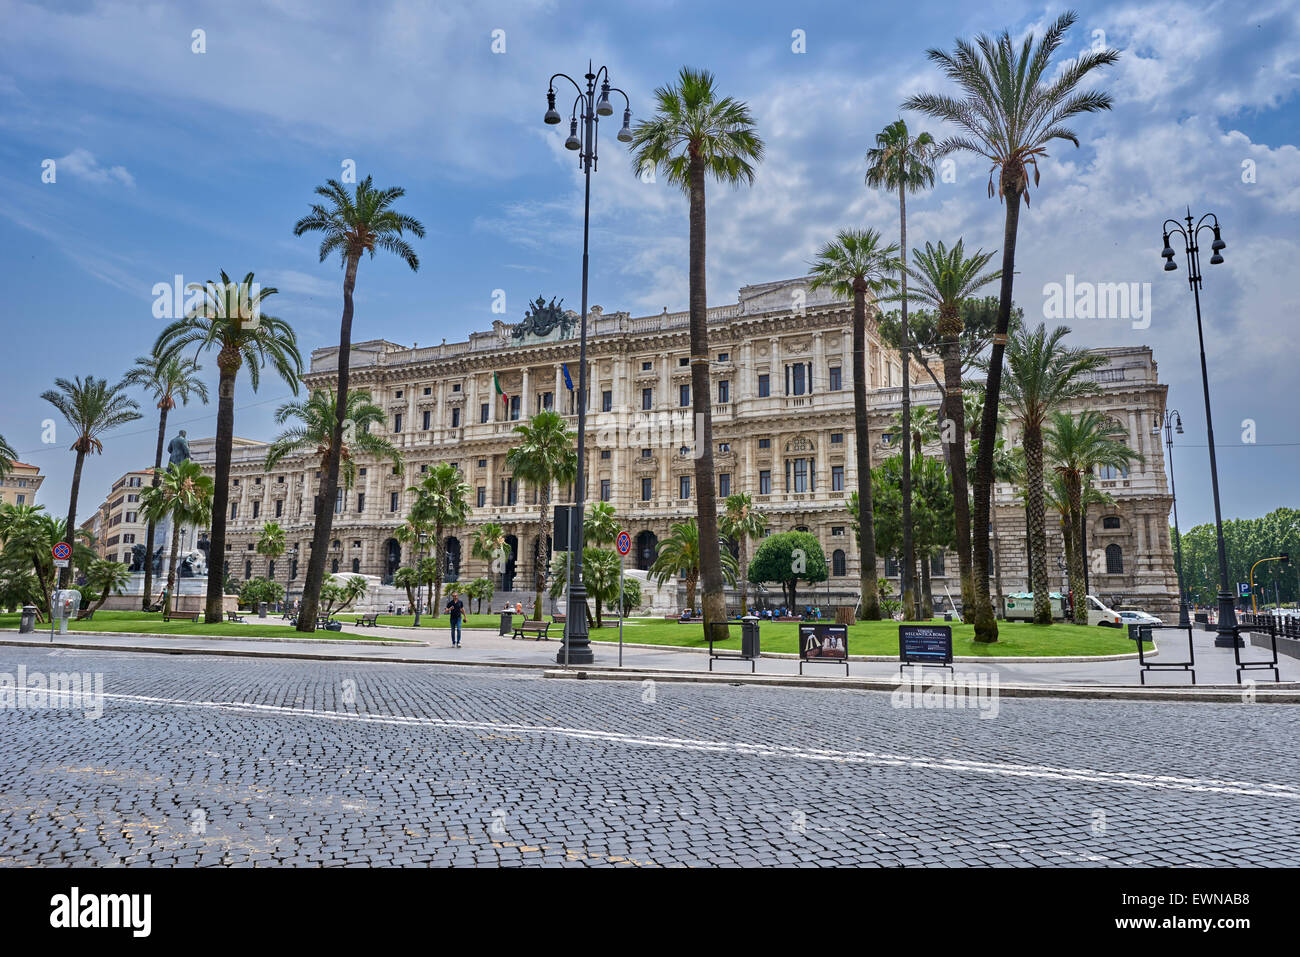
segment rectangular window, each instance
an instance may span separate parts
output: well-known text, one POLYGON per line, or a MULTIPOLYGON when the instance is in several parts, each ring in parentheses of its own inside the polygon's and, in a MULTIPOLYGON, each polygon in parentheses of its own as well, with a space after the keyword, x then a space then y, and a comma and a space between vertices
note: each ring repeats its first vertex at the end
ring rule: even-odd
POLYGON ((602 393, 602 412, 608 412, 612 411, 612 390, 604 390, 602 393))
POLYGON ((517 421, 520 417, 520 398, 518 395, 510 397, 509 406, 510 412, 509 417, 511 421, 517 421))
POLYGON ((607 479, 600 479, 600 500, 603 502, 608 502, 611 498, 611 480, 607 479))
POLYGON ((231 503, 231 514, 230 516, 232 520, 237 519, 238 511, 238 502, 234 503, 231 503))
POLYGON ((641 457, 649 459, 652 455, 652 450, 648 448, 641 449, 641 457))
POLYGON ((607 449, 600 450, 600 456, 599 456, 601 460, 609 460, 611 457, 611 451, 607 449))
POLYGON ((718 403, 729 403, 729 380, 719 380, 718 385, 718 403))
POLYGON ((651 410, 653 405, 653 390, 650 388, 642 388, 642 410, 651 410))
POLYGON ((488 403, 482 403, 480 406, 480 423, 486 423, 489 421, 490 411, 490 407, 488 403))
MULTIPOLYGON (((260 502, 254 501, 252 504, 252 519, 258 519, 260 512, 260 502)), ((133 518, 128 518, 128 521, 133 521, 133 518)))
POLYGON ((720 442, 718 448, 719 453, 729 453, 731 449, 730 443, 726 442, 720 442))
POLYGON ((390 493, 390 512, 397 512, 399 509, 399 493, 394 491, 390 493))
POLYGON ((431 411, 424 411, 422 414, 422 429, 426 431, 430 429, 431 425, 431 411))
POLYGON ((831 433, 830 440, 831 444, 843 444, 843 433, 835 432, 831 433))
POLYGON ((729 361, 729 352, 722 352, 718 354, 718 362, 724 363, 729 361))
POLYGON ((791 463, 787 461, 787 480, 788 490, 798 493, 809 491, 808 484, 809 472, 807 459, 800 458, 793 460, 793 469, 791 469, 791 463), (791 472, 793 472, 793 486, 789 487, 791 472))
POLYGON ((759 475, 759 494, 763 495, 767 495, 771 494, 771 470, 760 470, 759 475))
POLYGON ((341 514, 344 509, 344 490, 341 488, 337 490, 335 506, 334 510, 336 514, 341 514))
POLYGON ((679 386, 679 405, 682 407, 687 407, 691 405, 690 390, 690 384, 683 384, 679 386))
POLYGON ((653 485, 652 479, 648 477, 641 478, 641 501, 651 501, 653 485))
POLYGON ((461 412, 460 408, 456 407, 452 409, 452 415, 451 428, 457 428, 460 426, 460 416, 461 412))
POLYGON ((690 499, 690 476, 679 476, 679 499, 690 499))
POLYGON ((844 491, 844 467, 837 465, 832 467, 832 491, 844 491))
POLYGON ((831 391, 838 391, 842 390, 842 369, 838 366, 834 366, 829 369, 829 378, 828 389, 831 391))
POLYGON ((486 505, 486 486, 478 486, 476 494, 476 504, 480 509, 486 505))
POLYGON ((763 450, 770 449, 771 442, 770 438, 760 438, 758 441, 758 449, 763 450))
POLYGON ((689 367, 689 357, 679 357, 679 367, 689 367))
POLYGON ((718 477, 718 493, 720 497, 725 498, 731 494, 731 473, 720 473, 718 477))
POLYGON ((393 433, 399 433, 402 431, 402 420, 403 418, 401 413, 396 413, 394 416, 394 424, 393 433))
POLYGON ((808 365, 803 363, 786 365, 786 394, 798 396, 811 393, 811 384, 808 365))
POLYGON ((770 396, 770 376, 767 374, 760 374, 758 377, 758 397, 766 397, 770 396))
POLYGON ((365 493, 358 493, 357 498, 357 512, 360 513, 364 512, 365 502, 365 493))

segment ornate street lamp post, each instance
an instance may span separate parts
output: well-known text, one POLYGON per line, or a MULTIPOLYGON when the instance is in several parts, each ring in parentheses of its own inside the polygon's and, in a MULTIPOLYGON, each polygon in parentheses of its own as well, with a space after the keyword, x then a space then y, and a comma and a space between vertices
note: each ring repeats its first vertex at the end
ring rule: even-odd
POLYGON ((417 545, 415 566, 416 578, 416 599, 414 611, 414 627, 420 627, 421 611, 424 591, 421 576, 421 570, 424 547, 428 539, 427 533, 419 532, 417 538, 417 545))
MULTIPOLYGON (((1167 410, 1163 417, 1163 426, 1166 446, 1168 451, 1170 484, 1176 545, 1176 566, 1179 596, 1179 627, 1188 626, 1190 622, 1186 592, 1184 583, 1180 532, 1177 514, 1173 459, 1173 434, 1183 434, 1183 427, 1180 414, 1177 410, 1167 410)), ((1161 416, 1157 415, 1151 434, 1158 438, 1161 432, 1162 424, 1161 416)))
POLYGON ((554 82, 558 77, 568 80, 577 92, 571 113, 569 134, 564 147, 578 152, 585 179, 578 406, 577 467, 574 528, 570 530, 570 546, 573 557, 562 648, 557 654, 557 663, 591 664, 594 660, 586 619, 586 592, 582 576, 583 537, 582 518, 585 513, 585 418, 587 399, 587 367, 586 360, 588 293, 590 198, 591 174, 597 163, 597 135, 599 116, 611 116, 615 112, 609 96, 612 91, 624 97, 623 126, 616 135, 619 142, 632 142, 630 123, 630 102, 623 91, 610 86, 608 68, 604 66, 593 72, 590 60, 585 88, 566 74, 557 72, 549 79, 547 97, 548 107, 543 120, 548 125, 558 125, 563 119, 555 107, 556 97, 554 82), (596 90, 597 80, 601 80, 599 97, 596 90))
POLYGON ((1244 644, 1238 636, 1234 599, 1229 587, 1228 569, 1223 531, 1206 357, 1205 353, 1199 293, 1202 283, 1198 239, 1202 230, 1210 230, 1213 234, 1211 265, 1223 263, 1221 252, 1227 246, 1221 237, 1219 224, 1214 213, 1207 213, 1194 223, 1189 209, 1183 226, 1173 219, 1165 220, 1163 233, 1164 245, 1161 255, 1166 260, 1164 271, 1176 271, 1175 253, 1170 244, 1170 233, 1176 233, 1184 239, 1190 286, 1194 294, 1205 407, 1209 459, 1216 523, 1216 533, 1219 573, 1217 636, 1214 643, 1218 647, 1240 647, 1244 644))

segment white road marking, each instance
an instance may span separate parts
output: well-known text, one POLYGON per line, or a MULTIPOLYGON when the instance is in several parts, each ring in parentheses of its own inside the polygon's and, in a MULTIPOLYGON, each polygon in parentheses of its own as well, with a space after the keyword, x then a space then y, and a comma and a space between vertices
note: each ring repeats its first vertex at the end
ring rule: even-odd
POLYGON ((1141 787, 1204 793, 1218 793, 1300 800, 1300 786, 1093 769, 909 755, 899 755, 867 751, 812 748, 624 733, 592 729, 524 725, 410 716, 327 711, 242 702, 195 700, 109 693, 104 699, 143 704, 214 709, 240 714, 294 717, 406 727, 420 727, 551 736, 630 746, 641 746, 755 757, 781 757, 805 760, 880 766, 904 766, 917 769, 1084 782, 1116 786, 1141 787))

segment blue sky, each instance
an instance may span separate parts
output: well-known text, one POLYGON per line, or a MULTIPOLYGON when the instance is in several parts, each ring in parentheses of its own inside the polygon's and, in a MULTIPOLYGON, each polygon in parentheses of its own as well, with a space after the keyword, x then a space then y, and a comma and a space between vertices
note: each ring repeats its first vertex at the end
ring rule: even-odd
MULTIPOLYGON (((151 314, 153 284, 249 272, 280 290, 271 310, 294 324, 305 353, 336 340, 342 281, 337 261, 319 263, 316 241, 291 234, 319 182, 338 176, 346 159, 381 184, 406 187, 402 208, 426 224, 418 274, 389 257, 361 264, 354 337, 432 344, 490 326, 493 289, 505 289, 510 322, 539 294, 579 305, 582 181, 560 131, 541 124, 547 76, 606 62, 639 117, 648 115, 653 91, 685 64, 713 69, 723 91, 750 102, 769 151, 752 188, 710 191, 709 300, 732 302, 739 285, 801 275, 820 244, 845 225, 897 233, 897 201, 863 186, 863 152, 911 92, 947 88, 923 52, 981 32, 1041 30, 1063 7, 1025 2, 873 4, 771 3, 338 3, 283 0, 267 4, 0 3, 0 262, 7 273, 0 434, 48 475, 40 500, 63 513, 73 460, 65 437, 43 445, 41 422, 54 413, 38 396, 58 375, 120 376, 152 343, 161 325, 151 314), (41 182, 42 160, 56 160, 57 182, 41 182), (191 52, 196 29, 205 31, 206 53, 191 52), (493 53, 493 31, 504 31, 505 53, 493 53), (806 53, 793 52, 793 31, 803 31, 806 53)), ((1204 304, 1225 515, 1254 516, 1295 502, 1300 456, 1295 380, 1300 352, 1296 272, 1300 203, 1300 13, 1294 3, 1082 3, 1062 58, 1103 41, 1124 55, 1101 79, 1116 99, 1113 111, 1076 122, 1083 148, 1055 144, 1021 225, 1016 298, 1032 321, 1042 318, 1045 284, 1078 281, 1151 283, 1151 325, 1101 319, 1069 321, 1080 344, 1150 344, 1188 431, 1176 451, 1183 526, 1212 519, 1192 302, 1184 274, 1160 271, 1160 222, 1185 208, 1216 211, 1225 229, 1227 263, 1207 270, 1204 304), (1241 441, 1251 419, 1256 442, 1241 441)), ((686 308, 686 204, 670 186, 639 181, 608 130, 594 180, 591 302, 637 314, 686 308)), ((941 239, 997 249, 1003 210, 986 196, 987 165, 959 156, 952 180, 909 201, 909 244, 941 239)), ((152 463, 154 411, 107 439, 104 455, 87 462, 79 514, 87 514, 120 472, 152 463)), ((255 394, 241 375, 236 433, 266 439, 287 388, 269 375, 255 394)), ((172 416, 194 437, 212 434, 216 407, 183 408, 172 416)), ((912 126, 944 131, 912 115, 912 126)))

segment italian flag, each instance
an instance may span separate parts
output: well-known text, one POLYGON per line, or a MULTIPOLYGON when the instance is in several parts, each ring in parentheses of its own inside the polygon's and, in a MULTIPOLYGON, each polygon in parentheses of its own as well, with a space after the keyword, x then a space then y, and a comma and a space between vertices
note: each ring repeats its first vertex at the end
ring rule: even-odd
POLYGON ((496 394, 499 395, 504 403, 508 403, 509 398, 502 388, 499 379, 498 374, 494 372, 493 375, 493 384, 496 394))

